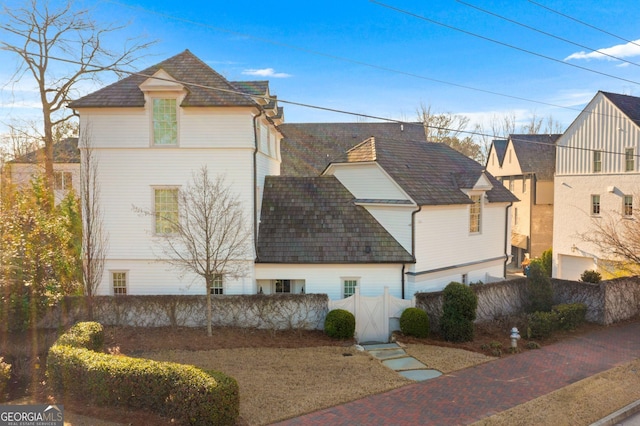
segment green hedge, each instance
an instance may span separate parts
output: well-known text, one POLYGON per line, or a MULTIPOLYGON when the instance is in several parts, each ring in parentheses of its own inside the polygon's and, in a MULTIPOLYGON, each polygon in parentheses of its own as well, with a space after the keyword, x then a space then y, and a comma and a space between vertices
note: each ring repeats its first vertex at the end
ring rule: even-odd
POLYGON ((529 315, 528 320, 528 338, 548 338, 557 328, 558 317, 556 312, 540 312, 535 312, 529 315))
POLYGON ((585 322, 586 313, 587 311, 586 305, 581 303, 575 303, 571 304, 562 304, 553 306, 553 312, 557 313, 558 328, 565 330, 573 330, 585 322))
MULTIPOLYGON (((47 377, 54 392, 99 405, 124 406, 139 409, 144 409, 191 424, 204 425, 233 425, 239 414, 239 398, 237 381, 219 372, 205 371, 193 366, 111 355, 94 351, 83 347, 83 342, 94 342, 81 333, 79 341, 74 341, 75 332, 63 335, 50 349, 47 360, 47 377)), ((82 324, 79 328, 97 330, 95 325, 90 326, 82 324)))
POLYGON ((96 322, 82 322, 74 325, 65 333, 59 337, 55 344, 87 349, 95 351, 102 351, 104 343, 104 334, 102 325, 96 322))
POLYGON ((402 313, 399 322, 401 332, 406 335, 422 338, 428 337, 430 333, 430 323, 429 318, 426 312, 418 308, 412 307, 408 307, 402 313))
POLYGON ((343 339, 349 339, 353 338, 355 331, 355 316, 349 311, 342 309, 334 309, 328 313, 325 319, 324 326, 325 334, 332 338, 343 339))

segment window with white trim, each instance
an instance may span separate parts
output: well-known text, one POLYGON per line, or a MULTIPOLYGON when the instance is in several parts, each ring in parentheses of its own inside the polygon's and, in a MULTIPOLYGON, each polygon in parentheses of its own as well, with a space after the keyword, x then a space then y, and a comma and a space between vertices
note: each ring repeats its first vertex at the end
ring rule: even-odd
POLYGON ((602 171, 602 151, 593 151, 593 173, 597 173, 602 171))
POLYGON ((153 144, 161 146, 172 145, 176 145, 178 137, 177 108, 177 101, 175 98, 171 99, 154 98, 152 103, 153 105, 152 117, 153 123, 153 144))
POLYGON ((469 233, 480 233, 481 229, 481 218, 482 206, 481 208, 482 195, 471 195, 470 198, 472 200, 473 204, 470 205, 469 210, 469 233))
POLYGON ((591 215, 599 215, 600 213, 600 195, 591 195, 591 215))
POLYGON ((354 278, 346 278, 342 280, 343 284, 343 297, 346 298, 351 296, 355 294, 355 291, 358 286, 358 279, 354 278))
POLYGON ((68 190, 72 188, 72 173, 70 172, 58 171, 54 171, 54 190, 68 190))
POLYGON ((210 294, 213 295, 223 295, 224 293, 223 282, 223 278, 222 274, 216 274, 214 277, 211 289, 210 290, 210 294))
POLYGON ((634 149, 632 148, 629 148, 625 149, 625 171, 630 172, 630 171, 634 171, 635 167, 635 162, 634 149))
POLYGON ((624 198, 623 212, 624 216, 629 217, 633 216, 633 196, 631 195, 625 195, 624 198))
POLYGON ((154 188, 154 195, 155 229, 155 234, 170 234, 175 232, 178 221, 178 188, 154 188))
POLYGON ((127 271, 113 271, 111 274, 112 287, 114 296, 123 295, 127 295, 127 271))
POLYGON ((467 285, 468 283, 468 274, 462 274, 461 279, 461 283, 467 285))

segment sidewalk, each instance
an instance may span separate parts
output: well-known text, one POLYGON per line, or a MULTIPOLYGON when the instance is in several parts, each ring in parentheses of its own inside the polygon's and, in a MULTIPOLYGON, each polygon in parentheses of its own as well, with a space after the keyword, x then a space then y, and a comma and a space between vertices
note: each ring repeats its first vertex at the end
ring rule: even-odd
POLYGON ((385 393, 372 396, 279 423, 281 425, 425 425, 430 424, 439 425, 468 424, 521 404, 618 365, 640 357, 640 321, 629 324, 615 326, 545 347, 539 350, 530 350, 515 356, 511 356, 439 377, 431 380, 410 385, 385 393))

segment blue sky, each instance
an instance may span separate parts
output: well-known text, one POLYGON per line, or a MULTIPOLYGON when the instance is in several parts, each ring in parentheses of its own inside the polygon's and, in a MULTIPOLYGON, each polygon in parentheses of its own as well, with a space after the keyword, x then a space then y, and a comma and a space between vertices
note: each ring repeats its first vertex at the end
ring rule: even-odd
MULTIPOLYGON (((84 3, 94 8, 99 22, 132 23, 126 32, 130 35, 144 34, 159 41, 136 66, 141 69, 188 49, 230 80, 269 79, 272 90, 280 99, 387 118, 413 120, 420 104, 431 105, 432 111, 466 115, 474 122, 487 123, 491 116, 515 115, 519 121, 532 115, 551 116, 565 127, 571 123, 585 104, 600 90, 640 96, 640 47, 553 13, 527 0, 464 0, 469 4, 520 23, 588 47, 630 61, 623 62, 539 33, 480 11, 455 0, 412 1, 382 0, 384 4, 410 13, 403 13, 377 3, 363 0, 308 2, 282 0, 278 2, 227 1, 181 2, 158 0, 121 0, 84 3), (460 29, 554 59, 554 61, 488 41, 452 28, 460 29), (446 24, 448 28, 409 14, 446 24)), ((640 44, 640 9, 635 2, 624 0, 535 0, 540 4, 640 44)), ((31 83, 25 79, 11 94, 4 84, 0 99, 0 118, 37 116, 31 83)), ((357 117, 284 104, 286 122, 358 121, 357 117)), ((0 81, 6 82, 10 77, 15 59, 7 52, 0 51, 0 81)), ((116 77, 108 76, 104 82, 112 82, 116 77)))

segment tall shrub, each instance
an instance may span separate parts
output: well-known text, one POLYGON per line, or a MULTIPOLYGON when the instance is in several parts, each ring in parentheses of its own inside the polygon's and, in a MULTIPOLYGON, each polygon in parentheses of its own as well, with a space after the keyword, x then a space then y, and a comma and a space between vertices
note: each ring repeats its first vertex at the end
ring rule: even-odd
POLYGON ((531 261, 529 275, 527 279, 527 299, 525 305, 525 309, 527 313, 540 312, 550 312, 553 304, 553 293, 550 279, 546 274, 540 260, 531 261))
POLYGON ((550 248, 542 253, 540 260, 541 261, 541 265, 545 274, 548 278, 552 276, 552 257, 553 259, 552 249, 550 248))
POLYGON ((443 313, 440 319, 440 327, 443 338, 448 341, 461 342, 473 340, 474 328, 473 321, 475 320, 478 300, 474 291, 469 287, 463 284, 455 282, 450 282, 443 291, 443 313))

